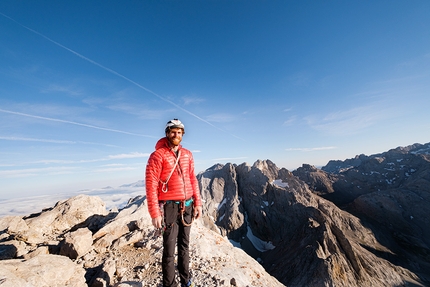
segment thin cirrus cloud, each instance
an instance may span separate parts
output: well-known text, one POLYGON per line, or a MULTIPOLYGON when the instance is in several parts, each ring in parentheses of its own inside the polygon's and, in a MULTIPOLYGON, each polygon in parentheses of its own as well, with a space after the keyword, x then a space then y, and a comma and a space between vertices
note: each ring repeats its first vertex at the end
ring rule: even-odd
POLYGON ((13 178, 28 177, 42 175, 40 174, 47 175, 48 175, 70 174, 77 168, 73 167, 46 167, 44 168, 31 168, 27 169, 9 170, 0 170, 0 176, 7 178, 13 178))
POLYGON ((283 126, 289 126, 293 125, 297 118, 297 116, 293 116, 289 117, 286 121, 283 122, 283 126))
POLYGON ((42 90, 42 92, 47 93, 59 92, 68 94, 74 96, 78 96, 82 95, 82 92, 77 90, 70 87, 54 84, 50 84, 47 89, 42 90))
POLYGON ((388 119, 393 113, 389 112, 388 108, 382 108, 374 106, 364 106, 358 107, 349 110, 336 112, 331 113, 321 118, 314 116, 305 117, 310 127, 318 131, 331 135, 347 135, 356 134, 369 127, 373 126, 382 120, 388 119))
MULTIPOLYGON (((42 174, 47 175, 62 174, 71 173, 81 168, 80 167, 66 166, 52 166, 50 167, 32 168, 16 169, 0 170, 0 175, 6 178, 25 177, 37 176, 42 174)), ((14 164, 13 167, 20 166, 26 166, 39 164, 62 165, 67 165, 82 164, 102 162, 110 161, 115 160, 120 160, 140 158, 149 157, 148 153, 133 152, 126 154, 110 155, 106 157, 102 158, 95 159, 73 160, 42 160, 34 162, 29 162, 21 164, 14 164)), ((127 165, 129 167, 122 167, 120 168, 116 167, 116 170, 134 169, 127 165)), ((112 170, 112 167, 97 170, 98 173, 102 170, 107 171, 112 170)))
POLYGON ((158 119, 163 118, 164 114, 168 113, 173 111, 173 109, 162 109, 164 110, 148 109, 146 106, 132 105, 126 103, 122 103, 120 104, 116 104, 108 105, 107 108, 114 111, 118 111, 132 115, 136 116, 142 119, 158 119))
POLYGON ((57 160, 52 161, 54 160, 39 161, 38 163, 54 163, 69 164, 73 164, 90 163, 101 162, 113 160, 132 159, 136 158, 140 158, 149 157, 150 153, 131 152, 131 153, 112 155, 110 155, 106 157, 94 159, 88 159, 72 161, 64 160, 65 161, 57 160))
POLYGON ((212 160, 216 162, 219 161, 223 161, 238 160, 242 160, 248 158, 246 157, 228 157, 224 158, 217 158, 212 160))
POLYGON ((128 171, 140 169, 141 171, 142 167, 140 166, 117 166, 113 167, 107 167, 96 169, 92 172, 101 173, 117 172, 122 171, 128 171))
POLYGON ((182 97, 182 98, 184 105, 196 104, 206 101, 202 98, 194 97, 190 97, 186 96, 188 97, 182 97))
POLYGON ((217 114, 208 115, 206 118, 206 119, 211 122, 219 122, 217 123, 226 122, 230 122, 234 121, 236 117, 234 115, 223 113, 219 113, 217 114))
POLYGON ((289 151, 293 151, 310 152, 316 151, 329 150, 335 149, 338 147, 331 146, 327 146, 329 147, 322 147, 304 148, 287 148, 284 150, 289 151))
MULTIPOLYGON (((188 110, 180 106, 174 102, 164 97, 134 81, 126 76, 99 63, 59 43, 39 32, 24 25, 10 17, 0 12, 0 15, 12 21, 22 27, 43 38, 57 46, 92 64, 120 78, 121 78, 139 88, 153 95, 162 100, 183 111, 194 117, 199 120, 221 131, 225 132, 225 131, 206 120, 202 118, 188 110)), ((116 132, 120 132, 122 131, 110 130, 116 132)))
POLYGON ((0 112, 16 115, 20 116, 27 117, 44 120, 48 121, 57 122, 74 125, 80 126, 88 128, 107 131, 112 132, 125 134, 130 135, 143 137, 156 138, 156 137, 148 135, 134 133, 126 131, 108 128, 101 127, 87 124, 71 121, 54 118, 46 117, 35 115, 8 110, 2 109, 0 109, 0 112))
POLYGON ((109 147, 118 147, 118 146, 107 144, 90 142, 78 141, 62 140, 48 139, 32 138, 20 137, 4 136, 0 136, 0 140, 17 141, 22 141, 41 142, 45 143, 64 144, 69 144, 73 145, 74 144, 93 145, 97 145, 109 147))
POLYGON ((123 159, 138 158, 149 157, 149 155, 148 153, 132 152, 133 153, 121 154, 115 155, 111 155, 107 158, 112 159, 123 159))

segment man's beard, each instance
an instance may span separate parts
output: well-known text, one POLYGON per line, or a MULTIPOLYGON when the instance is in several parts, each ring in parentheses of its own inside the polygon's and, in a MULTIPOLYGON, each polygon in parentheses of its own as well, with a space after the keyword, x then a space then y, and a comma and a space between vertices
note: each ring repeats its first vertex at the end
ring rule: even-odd
POLYGON ((171 145, 176 146, 178 146, 180 144, 181 140, 182 139, 175 137, 170 138, 168 139, 171 145))

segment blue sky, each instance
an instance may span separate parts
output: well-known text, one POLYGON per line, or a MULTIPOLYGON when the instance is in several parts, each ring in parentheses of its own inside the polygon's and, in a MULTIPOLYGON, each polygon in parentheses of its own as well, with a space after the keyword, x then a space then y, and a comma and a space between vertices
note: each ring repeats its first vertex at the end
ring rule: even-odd
POLYGON ((163 134, 165 122, 178 117, 186 126, 183 146, 193 151, 197 171, 202 171, 217 163, 253 163, 259 159, 270 159, 279 166, 292 170, 306 163, 322 167, 331 159, 342 160, 363 153, 368 155, 415 143, 428 143, 430 137, 430 1, 120 1, 28 1, 2 0, 0 6, 0 198, 21 197, 121 185, 143 179, 146 161, 156 142, 163 134))

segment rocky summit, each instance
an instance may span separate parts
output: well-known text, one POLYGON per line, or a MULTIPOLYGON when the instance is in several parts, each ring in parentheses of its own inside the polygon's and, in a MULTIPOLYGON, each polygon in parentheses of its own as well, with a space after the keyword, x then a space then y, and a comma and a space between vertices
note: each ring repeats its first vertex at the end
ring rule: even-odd
POLYGON ((416 144, 405 148, 397 148, 381 154, 369 156, 361 155, 347 161, 332 161, 321 169, 306 164, 292 172, 278 167, 269 160, 255 162, 252 166, 246 164, 236 165, 216 165, 198 175, 204 201, 205 225, 229 238, 264 266, 265 270, 287 286, 430 286, 430 144, 416 144))
MULTIPOLYGON (((126 287, 161 286, 161 268, 162 238, 155 233, 147 209, 145 197, 138 197, 130 200, 128 204, 120 210, 107 211, 104 202, 97 197, 81 195, 59 202, 53 207, 28 216, 8 216, 0 219, 0 287, 81 287, 85 286, 96 287, 107 286, 126 287)), ((199 219, 193 225, 191 236, 191 264, 193 279, 197 286, 285 286, 267 272, 259 263, 240 249, 233 246, 227 238, 207 229, 199 219)))
MULTIPOLYGON (((296 286, 301 287, 324 286, 392 286, 430 286, 430 250, 429 246, 430 192, 430 144, 416 144, 408 147, 394 149, 384 153, 368 156, 362 155, 343 161, 331 161, 320 169, 306 164, 292 172, 278 167, 270 160, 258 160, 252 165, 217 164, 198 175, 204 206, 204 217, 194 222, 191 235, 191 268, 195 286, 296 286)), ((105 286, 161 286, 161 262, 162 240, 152 227, 144 196, 131 199, 124 208, 107 211, 101 198, 85 195, 80 195, 58 202, 55 206, 27 216, 7 216, 0 219, 0 287, 88 286, 92 287, 105 286)))

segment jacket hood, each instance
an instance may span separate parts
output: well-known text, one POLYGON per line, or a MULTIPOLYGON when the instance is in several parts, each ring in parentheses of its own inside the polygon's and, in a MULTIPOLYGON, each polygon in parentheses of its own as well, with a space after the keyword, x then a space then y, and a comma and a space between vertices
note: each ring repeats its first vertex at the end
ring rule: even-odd
MULTIPOLYGON (((157 150, 164 147, 170 148, 169 143, 167 137, 162 137, 164 138, 159 139, 155 146, 156 151, 157 150)), ((180 146, 179 144, 179 149, 182 148, 181 144, 180 146)))

